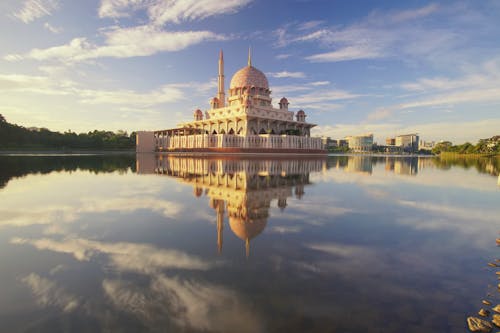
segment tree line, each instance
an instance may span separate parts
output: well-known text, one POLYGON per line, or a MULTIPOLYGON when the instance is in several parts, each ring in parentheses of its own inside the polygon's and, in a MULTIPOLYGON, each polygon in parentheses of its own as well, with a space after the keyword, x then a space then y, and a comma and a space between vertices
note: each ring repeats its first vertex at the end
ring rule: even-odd
POLYGON ((0 114, 0 149, 54 149, 58 150, 75 149, 115 150, 135 149, 135 131, 129 134, 125 131, 119 131, 115 132, 94 130, 87 133, 76 133, 69 130, 63 133, 51 131, 45 128, 28 128, 7 122, 4 116, 0 114))
POLYGON ((435 146, 432 150, 432 154, 439 154, 443 152, 455 153, 460 154, 500 154, 500 134, 487 139, 480 139, 476 145, 474 145, 468 142, 458 145, 454 145, 449 141, 444 141, 437 144, 435 146))

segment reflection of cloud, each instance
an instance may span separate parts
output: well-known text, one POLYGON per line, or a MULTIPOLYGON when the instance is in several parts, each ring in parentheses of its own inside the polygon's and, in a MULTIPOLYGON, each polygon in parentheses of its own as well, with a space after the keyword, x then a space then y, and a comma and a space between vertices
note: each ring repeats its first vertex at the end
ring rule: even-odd
POLYGON ((133 198, 122 198, 100 199, 96 200, 92 199, 83 200, 83 205, 80 211, 83 212, 88 213, 116 211, 125 212, 132 212, 141 209, 147 209, 158 212, 169 218, 173 217, 179 213, 183 208, 178 203, 157 199, 153 197, 135 197, 133 198))
POLYGON ((347 245, 332 243, 314 243, 312 244, 308 244, 307 247, 314 250, 319 251, 335 256, 348 258, 353 257, 365 256, 370 254, 370 250, 366 248, 359 246, 347 245))
POLYGON ((86 261, 98 253, 108 254, 114 267, 120 270, 124 270, 148 273, 168 268, 204 270, 208 269, 210 265, 197 257, 186 254, 180 251, 173 250, 159 249, 151 245, 120 242, 121 243, 107 243, 94 241, 83 239, 67 239, 62 241, 58 241, 50 239, 38 239, 34 240, 18 238, 13 238, 10 243, 17 244, 29 244, 41 250, 49 250, 73 255, 77 260, 86 261))
POLYGON ((442 216, 446 216, 458 219, 463 219, 473 221, 497 222, 499 218, 499 213, 498 209, 489 211, 484 209, 484 207, 479 210, 477 209, 458 207, 460 206, 452 206, 444 204, 426 202, 422 202, 403 200, 398 200, 398 204, 408 207, 426 211, 431 213, 435 213, 442 216))
POLYGON ((21 227, 33 225, 41 225, 45 224, 50 225, 45 232, 48 234, 56 234, 64 233, 65 228, 59 224, 73 222, 78 219, 80 214, 93 213, 103 213, 113 211, 118 211, 121 213, 130 213, 141 209, 145 209, 160 213, 166 218, 170 218, 174 217, 182 211, 182 207, 179 203, 158 199, 153 197, 141 196, 143 197, 113 198, 102 198, 82 199, 81 202, 77 202, 73 205, 40 207, 31 207, 29 211, 23 210, 16 211, 8 210, 0 210, 1 217, 0 226, 16 226, 21 227))
POLYGON ((63 289, 57 286, 54 282, 44 278, 34 273, 29 274, 21 280, 30 287, 36 298, 37 303, 42 306, 55 306, 61 308, 65 312, 71 312, 78 308, 80 302, 76 296, 72 295, 63 289))
POLYGON ((299 233, 302 229, 301 227, 297 226, 275 226, 269 229, 271 230, 269 231, 282 234, 289 233, 299 233))
POLYGON ((173 320, 178 325, 204 331, 223 331, 256 332, 260 331, 258 319, 246 305, 241 302, 237 294, 226 288, 215 285, 173 278, 162 275, 155 275, 149 289, 143 289, 135 287, 126 282, 114 280, 103 280, 103 289, 114 305, 124 311, 132 313, 151 326, 166 325, 168 320, 173 320))

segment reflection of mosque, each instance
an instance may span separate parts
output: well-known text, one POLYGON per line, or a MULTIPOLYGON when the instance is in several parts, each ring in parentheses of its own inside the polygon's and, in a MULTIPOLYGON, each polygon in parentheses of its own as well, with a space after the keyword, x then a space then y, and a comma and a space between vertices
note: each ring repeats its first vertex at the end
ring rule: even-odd
POLYGON ((196 157, 177 157, 166 155, 159 155, 155 159, 154 155, 138 155, 137 166, 138 173, 156 173, 175 177, 194 186, 194 196, 199 197, 205 195, 210 198, 209 205, 216 211, 217 243, 218 251, 222 252, 224 221, 224 216, 228 217, 230 230, 245 243, 247 257, 249 255, 250 241, 262 232, 266 227, 272 202, 276 200, 276 204, 282 211, 287 207, 287 198, 294 196, 299 199, 305 194, 304 187, 310 184, 309 177, 310 172, 322 170, 325 159, 277 159, 273 160, 265 159, 216 159, 196 157))

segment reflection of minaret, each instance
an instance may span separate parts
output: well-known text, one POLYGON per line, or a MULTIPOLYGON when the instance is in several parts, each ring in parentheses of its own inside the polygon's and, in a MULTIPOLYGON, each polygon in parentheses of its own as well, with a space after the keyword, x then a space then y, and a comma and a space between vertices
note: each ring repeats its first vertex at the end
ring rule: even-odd
POLYGON ((295 186, 295 194, 296 198, 300 200, 305 193, 304 188, 305 187, 301 184, 299 184, 295 186))
POLYGON ((225 97, 224 76, 224 65, 223 52, 224 51, 220 50, 219 62, 218 63, 219 67, 218 84, 218 92, 217 97, 219 101, 219 107, 225 107, 225 97))
POLYGON ((225 213, 224 206, 224 201, 219 199, 212 199, 211 202, 211 206, 216 210, 217 216, 217 223, 216 221, 217 229, 217 245, 218 253, 222 253, 223 239, 223 231, 224 211, 225 213))

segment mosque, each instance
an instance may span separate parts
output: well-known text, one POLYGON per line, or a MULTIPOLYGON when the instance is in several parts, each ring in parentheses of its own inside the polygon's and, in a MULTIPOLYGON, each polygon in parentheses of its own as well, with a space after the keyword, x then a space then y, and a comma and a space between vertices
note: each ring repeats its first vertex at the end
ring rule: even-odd
POLYGON ((177 128, 153 131, 137 131, 137 152, 211 152, 234 153, 283 153, 306 154, 322 154, 326 153, 322 146, 321 138, 314 138, 310 136, 311 128, 317 125, 306 122, 306 113, 302 110, 295 112, 288 110, 289 102, 284 96, 279 102, 279 108, 274 108, 272 104, 271 92, 268 81, 264 73, 252 65, 250 50, 247 65, 236 72, 230 82, 227 99, 225 88, 224 63, 223 51, 220 51, 218 66, 218 94, 210 100, 210 109, 204 112, 200 109, 194 110, 193 121, 179 124, 177 128))

